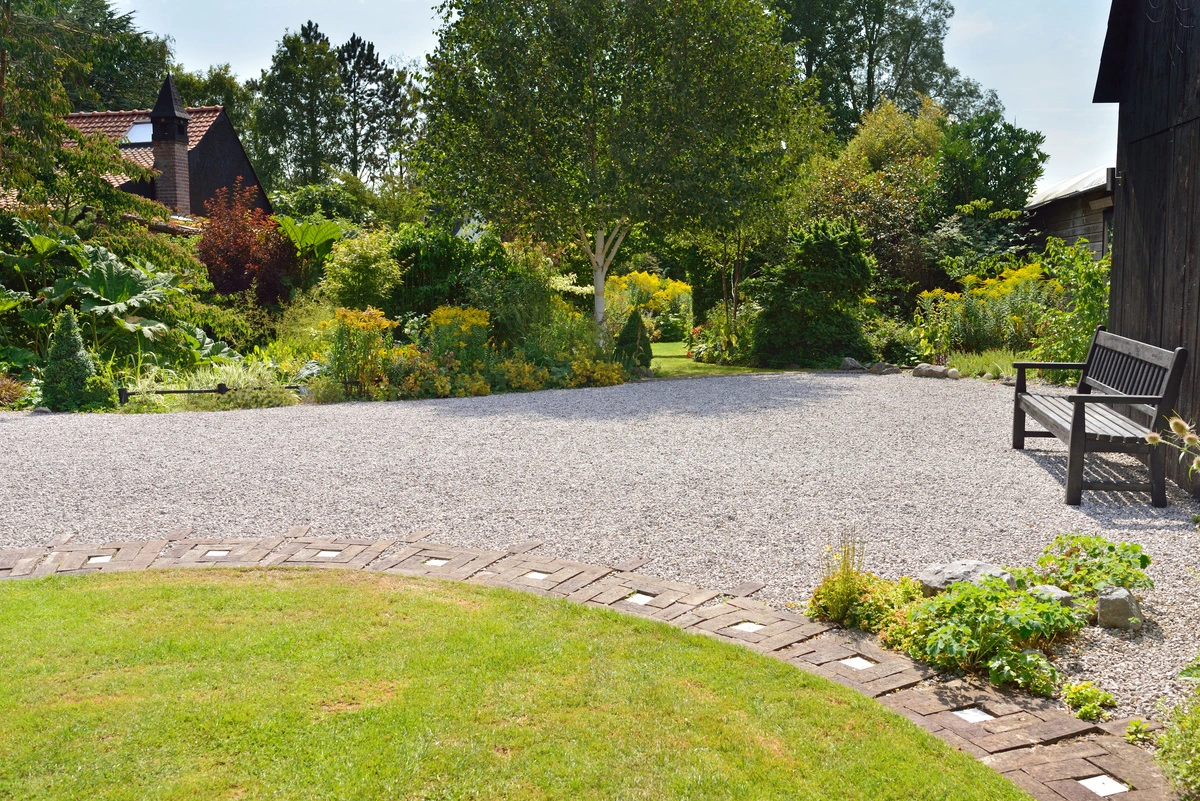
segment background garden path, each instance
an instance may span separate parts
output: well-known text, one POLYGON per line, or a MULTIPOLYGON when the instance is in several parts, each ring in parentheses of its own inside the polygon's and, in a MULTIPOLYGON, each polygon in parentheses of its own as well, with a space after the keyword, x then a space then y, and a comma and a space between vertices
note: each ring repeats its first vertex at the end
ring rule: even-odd
MULTIPOLYGON (((158 538, 171 529, 190 528, 196 536, 263 537, 302 523, 321 536, 399 537, 423 529, 447 544, 488 549, 535 538, 566 560, 610 564, 646 557, 651 574, 703 586, 730 587, 749 580, 768 584, 759 597, 776 605, 805 598, 820 576, 823 551, 847 527, 867 542, 867 568, 889 577, 914 573, 930 562, 967 557, 1029 565, 1056 534, 1073 529, 1141 542, 1156 561, 1149 570, 1159 587, 1145 595, 1151 620, 1141 635, 1118 635, 1088 630, 1080 654, 1064 653, 1060 666, 1103 683, 1120 697, 1122 714, 1154 713, 1156 699, 1182 693, 1174 677, 1200 650, 1200 605, 1193 570, 1200 562, 1191 501, 1174 487, 1168 509, 1154 509, 1142 494, 1087 493, 1080 509, 1062 504, 1065 451, 1053 440, 1032 443, 1040 452, 1010 450, 1011 389, 997 384, 849 374, 791 373, 636 383, 619 387, 454 400, 312 406, 238 412, 159 415, 0 415, 0 548, 43 546, 69 536, 77 543, 158 538)), ((1118 472, 1134 468, 1113 458, 1092 469, 1118 472)))

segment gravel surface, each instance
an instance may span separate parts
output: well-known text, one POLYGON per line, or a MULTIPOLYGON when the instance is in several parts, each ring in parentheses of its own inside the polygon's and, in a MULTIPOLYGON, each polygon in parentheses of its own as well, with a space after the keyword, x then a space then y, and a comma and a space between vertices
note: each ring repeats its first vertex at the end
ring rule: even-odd
MULTIPOLYGON (((1011 388, 973 380, 951 381, 851 374, 794 373, 635 383, 621 387, 436 401, 310 406, 238 412, 158 415, 0 415, 0 547, 43 545, 67 533, 82 541, 154 538, 173 528, 191 527, 197 535, 264 536, 307 522, 317 534, 386 536, 430 529, 434 540, 464 546, 505 546, 528 539, 544 540, 543 552, 581 561, 615 563, 635 556, 652 559, 643 571, 720 590, 753 579, 769 585, 757 597, 776 603, 804 599, 820 577, 823 549, 847 528, 867 541, 867 568, 889 577, 915 573, 930 563, 964 557, 1030 565, 1056 533, 1077 530, 1140 542, 1155 559, 1150 571, 1158 586, 1144 596, 1152 618, 1140 635, 1117 635, 1090 629, 1060 661, 1069 674, 1096 679, 1119 696, 1124 714, 1154 713, 1158 699, 1178 697, 1185 687, 1173 678, 1200 650, 1197 532, 1189 520, 1197 505, 1173 486, 1169 509, 1154 509, 1145 494, 1086 493, 1082 508, 1062 504, 1066 451, 1054 440, 1032 440, 1029 452, 1010 450, 1011 388)), ((1093 472, 1127 475, 1140 470, 1134 462, 1091 456, 1093 472)))

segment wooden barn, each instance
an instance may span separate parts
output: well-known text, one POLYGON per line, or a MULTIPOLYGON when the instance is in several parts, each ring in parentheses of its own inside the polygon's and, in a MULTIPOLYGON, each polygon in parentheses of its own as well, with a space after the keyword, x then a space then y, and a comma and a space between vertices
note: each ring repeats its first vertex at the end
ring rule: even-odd
POLYGON ((1110 235, 1114 211, 1113 191, 1109 186, 1109 168, 1100 167, 1051 185, 1038 192, 1026 207, 1029 224, 1037 235, 1033 243, 1039 249, 1043 248, 1048 237, 1055 237, 1072 244, 1082 238, 1086 239, 1096 258, 1100 258, 1111 249, 1110 235))
MULTIPOLYGON (((1180 0, 1113 0, 1093 102, 1119 104, 1118 146, 1114 179, 1113 258, 1110 329, 1115 333, 1168 348, 1186 347, 1191 356, 1182 382, 1178 412, 1191 421, 1200 419, 1200 254, 1200 14, 1193 3, 1180 0)), ((1185 487, 1192 487, 1185 468, 1170 460, 1173 477, 1185 487)))
POLYGON ((271 211, 270 203, 235 129, 221 106, 184 108, 170 75, 164 81, 155 108, 148 110, 85 112, 68 115, 66 121, 81 132, 105 134, 118 144, 125 157, 142 166, 153 168, 158 174, 150 183, 130 181, 119 176, 112 179, 119 188, 159 201, 184 216, 204 213, 205 205, 220 189, 233 186, 240 177, 243 185, 257 188, 256 205, 267 212, 271 211))

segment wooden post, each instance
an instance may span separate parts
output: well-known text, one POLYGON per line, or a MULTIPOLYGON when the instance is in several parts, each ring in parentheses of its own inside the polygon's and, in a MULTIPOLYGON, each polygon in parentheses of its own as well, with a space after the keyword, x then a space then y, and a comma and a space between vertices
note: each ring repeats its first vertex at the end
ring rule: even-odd
POLYGON ((1066 482, 1066 504, 1080 506, 1082 498, 1086 435, 1086 403, 1075 403, 1070 435, 1068 464, 1066 482))
POLYGON ((1026 416, 1021 406, 1021 397, 1026 391, 1026 372, 1024 367, 1017 367, 1016 388, 1014 398, 1013 428, 1012 435, 1012 448, 1020 450, 1025 448, 1025 432, 1026 416))

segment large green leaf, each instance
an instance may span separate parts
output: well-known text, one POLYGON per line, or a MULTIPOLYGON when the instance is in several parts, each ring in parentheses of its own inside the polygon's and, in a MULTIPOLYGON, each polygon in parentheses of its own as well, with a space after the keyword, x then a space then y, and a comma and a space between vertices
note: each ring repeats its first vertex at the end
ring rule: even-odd
POLYGON ((285 215, 276 217, 279 228, 290 240, 300 255, 313 257, 318 261, 323 261, 330 252, 334 244, 342 238, 342 228, 332 221, 310 222, 301 222, 285 215))
POLYGON ((111 315, 123 317, 139 309, 166 301, 170 292, 176 288, 178 277, 167 273, 155 273, 143 266, 123 264, 114 254, 104 249, 89 246, 84 249, 90 265, 68 282, 60 281, 55 287, 55 296, 62 297, 72 293, 80 298, 82 313, 111 315))

